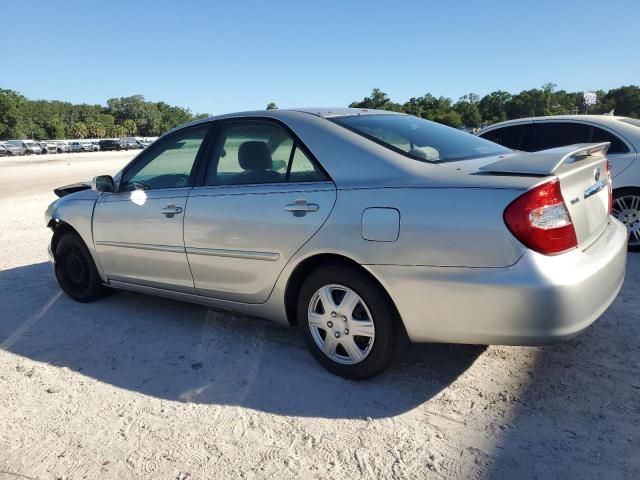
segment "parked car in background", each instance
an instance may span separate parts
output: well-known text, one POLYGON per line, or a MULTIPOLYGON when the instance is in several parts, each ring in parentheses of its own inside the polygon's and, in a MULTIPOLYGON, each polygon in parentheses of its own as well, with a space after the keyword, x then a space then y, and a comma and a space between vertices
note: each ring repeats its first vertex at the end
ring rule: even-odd
POLYGON ((0 156, 9 156, 11 155, 8 151, 4 146, 5 145, 0 144, 0 156))
POLYGON ((6 143, 1 143, 1 144, 5 149, 10 156, 19 156, 24 155, 24 149, 21 147, 16 146, 12 144, 6 143))
POLYGON ((71 152, 71 147, 68 142, 60 140, 53 142, 56 147, 56 153, 66 153, 71 152))
POLYGON ((627 235, 624 225, 610 215, 610 189, 605 143, 564 147, 526 155, 449 127, 405 114, 361 109, 267 110, 212 117, 174 129, 140 154, 114 177, 98 176, 89 184, 57 188, 59 199, 47 208, 46 223, 53 231, 50 249, 59 286, 72 298, 86 303, 103 295, 109 286, 241 311, 298 326, 306 343, 317 361, 335 374, 350 378, 369 378, 384 369, 405 334, 414 342, 532 345, 567 339, 584 330, 610 306, 621 287, 625 275, 627 235))
POLYGON ((121 141, 118 139, 103 139, 98 142, 101 151, 118 151, 123 149, 121 141))
POLYGON ((638 157, 640 153, 640 120, 624 117, 600 115, 571 115, 569 116, 558 116, 538 117, 506 121, 488 127, 477 133, 481 137, 515 150, 533 152, 572 144, 610 142, 610 146, 607 155, 610 161, 613 184, 613 214, 626 225, 629 235, 629 250, 640 251, 640 161, 638 157))
POLYGON ((39 142, 42 149, 42 153, 56 153, 57 151, 57 145, 53 142, 39 142))
POLYGON ((35 141, 31 140, 7 140, 7 144, 8 143, 17 147, 21 148, 24 154, 27 155, 36 154, 40 154, 42 151, 41 146, 37 145, 35 141))
POLYGON ((99 143, 99 141, 95 140, 96 141, 92 141, 91 143, 93 147, 93 151, 100 151, 101 149, 99 143))
POLYGON ((126 150, 135 149, 140 149, 144 148, 137 138, 135 137, 125 137, 120 139, 122 146, 122 148, 126 150))
POLYGON ((86 152, 93 151, 93 146, 84 142, 80 141, 71 141, 70 143, 71 151, 74 152, 86 152))

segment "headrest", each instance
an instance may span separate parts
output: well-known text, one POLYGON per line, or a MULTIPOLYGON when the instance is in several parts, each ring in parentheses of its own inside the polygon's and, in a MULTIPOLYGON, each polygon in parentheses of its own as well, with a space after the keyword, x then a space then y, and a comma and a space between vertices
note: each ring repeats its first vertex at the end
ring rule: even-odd
POLYGON ((247 141, 240 145, 238 153, 238 158, 240 166, 245 170, 268 170, 272 169, 272 159, 267 144, 261 141, 247 141))

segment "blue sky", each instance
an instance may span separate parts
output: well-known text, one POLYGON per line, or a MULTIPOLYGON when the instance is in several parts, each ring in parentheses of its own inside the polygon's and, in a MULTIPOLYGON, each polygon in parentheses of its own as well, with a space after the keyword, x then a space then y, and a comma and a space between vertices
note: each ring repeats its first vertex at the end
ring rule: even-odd
POLYGON ((99 1, 53 0, 33 1, 1 0, 2 24, 0 31, 0 88, 14 89, 29 97, 104 104, 108 98, 140 93, 150 100, 188 107, 195 112, 217 113, 262 108, 272 100, 280 106, 344 106, 369 94, 372 88, 379 87, 398 102, 427 93, 457 98, 471 91, 483 95, 499 89, 515 92, 553 82, 565 90, 580 91, 640 83, 640 0, 578 1, 402 1, 226 1, 99 1))

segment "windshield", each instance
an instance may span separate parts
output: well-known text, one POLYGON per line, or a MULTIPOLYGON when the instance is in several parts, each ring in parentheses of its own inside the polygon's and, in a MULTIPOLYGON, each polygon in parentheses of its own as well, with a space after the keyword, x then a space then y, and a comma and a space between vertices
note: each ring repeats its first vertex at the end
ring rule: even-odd
POLYGON ((416 160, 435 163, 456 161, 471 158, 510 153, 511 150, 489 141, 450 127, 409 115, 383 114, 357 115, 331 118, 330 120, 380 144, 416 160))

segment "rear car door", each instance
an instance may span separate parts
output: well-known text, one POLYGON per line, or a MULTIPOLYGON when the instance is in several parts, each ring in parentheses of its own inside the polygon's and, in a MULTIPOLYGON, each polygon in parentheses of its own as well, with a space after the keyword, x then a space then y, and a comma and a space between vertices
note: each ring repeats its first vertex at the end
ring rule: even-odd
POLYGON ((140 155, 123 173, 116 193, 102 193, 96 204, 93 222, 94 242, 101 262, 110 281, 119 281, 195 294, 194 286, 185 251, 183 237, 183 223, 187 200, 195 178, 195 164, 209 129, 209 125, 201 125, 179 131, 166 137, 140 155))
POLYGON ((336 194, 335 186, 300 140, 284 126, 275 122, 263 120, 234 120, 221 123, 199 186, 193 189, 189 197, 185 220, 184 238, 187 255, 198 294, 219 299, 248 303, 261 303, 267 300, 283 268, 296 251, 315 234, 327 218, 335 202, 336 194))

